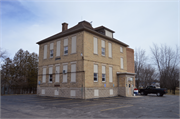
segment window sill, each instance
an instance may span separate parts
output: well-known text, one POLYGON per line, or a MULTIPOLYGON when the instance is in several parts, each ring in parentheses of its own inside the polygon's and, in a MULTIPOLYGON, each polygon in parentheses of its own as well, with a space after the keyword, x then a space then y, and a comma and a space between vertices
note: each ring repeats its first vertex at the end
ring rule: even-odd
POLYGON ((73 54, 77 54, 75 53, 70 53, 73 54))
POLYGON ((105 57, 105 55, 103 55, 101 56, 105 57))
POLYGON ((107 81, 102 81, 104 83, 107 81))
POLYGON ((97 54, 93 53, 95 55, 99 55, 97 54))
POLYGON ((108 57, 108 58, 113 59, 112 57, 108 57))
POLYGON ((99 81, 94 81, 95 83, 99 81))
POLYGON ((53 82, 48 82, 51 83, 53 82))
POLYGON ((69 54, 64 54, 64 56, 67 56, 69 54))
POLYGON ((70 82, 73 83, 77 83, 75 82, 70 82))
POLYGON ((61 82, 64 83, 68 83, 66 82, 61 82))

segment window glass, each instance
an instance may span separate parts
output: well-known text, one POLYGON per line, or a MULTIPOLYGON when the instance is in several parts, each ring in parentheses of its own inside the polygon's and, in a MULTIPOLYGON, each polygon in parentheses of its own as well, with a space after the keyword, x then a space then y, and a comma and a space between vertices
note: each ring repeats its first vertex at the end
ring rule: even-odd
POLYGON ((107 75, 103 74, 102 75, 102 81, 105 81, 105 76, 107 75))
POLYGON ((102 55, 105 55, 105 48, 102 48, 102 55))
POLYGON ((94 73, 94 81, 97 81, 98 74, 96 73, 94 73))
POLYGON ((49 81, 52 82, 52 74, 50 74, 49 77, 49 81))
POLYGON ((53 56, 53 50, 50 50, 50 58, 54 57, 53 56))
POLYGON ((67 46, 65 47, 64 48, 64 54, 68 54, 68 46, 67 46))

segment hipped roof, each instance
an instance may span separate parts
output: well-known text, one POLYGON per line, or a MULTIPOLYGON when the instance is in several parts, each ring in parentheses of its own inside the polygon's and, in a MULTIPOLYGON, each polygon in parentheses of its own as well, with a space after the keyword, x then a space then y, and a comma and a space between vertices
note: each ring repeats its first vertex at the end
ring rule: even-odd
POLYGON ((37 44, 41 44, 46 42, 54 40, 58 38, 64 37, 71 34, 82 31, 86 31, 99 36, 114 42, 124 46, 126 47, 130 47, 128 45, 116 39, 112 38, 109 37, 99 33, 100 32, 95 31, 96 28, 94 29, 89 22, 85 21, 81 21, 83 22, 80 22, 76 25, 75 26, 68 29, 62 32, 56 34, 45 39, 38 42, 37 43, 37 44))

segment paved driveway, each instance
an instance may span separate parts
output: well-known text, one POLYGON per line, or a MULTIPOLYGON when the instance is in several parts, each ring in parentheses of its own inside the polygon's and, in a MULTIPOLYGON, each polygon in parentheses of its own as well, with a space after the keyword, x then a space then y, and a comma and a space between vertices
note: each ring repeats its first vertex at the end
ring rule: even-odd
POLYGON ((42 97, 35 95, 11 95, 7 96, 1 96, 1 114, 2 118, 179 118, 179 97, 171 95, 166 95, 162 97, 157 97, 156 95, 152 95, 135 97, 115 97, 85 100, 79 99, 58 98, 52 97, 42 97))

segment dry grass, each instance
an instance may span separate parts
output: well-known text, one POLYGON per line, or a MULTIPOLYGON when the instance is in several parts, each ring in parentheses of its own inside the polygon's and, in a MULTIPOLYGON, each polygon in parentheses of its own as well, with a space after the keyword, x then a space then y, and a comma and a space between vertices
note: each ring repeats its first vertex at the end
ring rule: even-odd
MULTIPOLYGON (((170 93, 170 90, 168 90, 167 95, 173 95, 174 95, 174 94, 172 94, 172 90, 170 93)), ((179 95, 179 90, 175 90, 175 94, 176 95, 179 95)))

